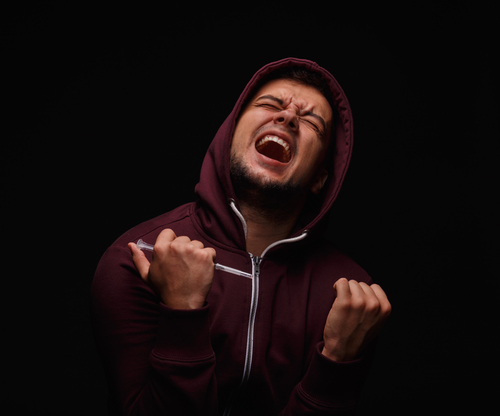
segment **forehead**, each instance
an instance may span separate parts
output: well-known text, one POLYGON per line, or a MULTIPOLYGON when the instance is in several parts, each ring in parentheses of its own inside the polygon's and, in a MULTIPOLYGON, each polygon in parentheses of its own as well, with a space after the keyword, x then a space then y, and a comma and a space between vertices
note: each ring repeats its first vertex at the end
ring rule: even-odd
POLYGON ((277 79, 264 84, 257 92, 254 96, 254 101, 265 95, 271 95, 283 101, 283 105, 287 107, 291 105, 298 107, 299 110, 310 111, 315 110, 314 112, 325 118, 325 121, 329 121, 332 115, 332 111, 327 99, 317 89, 312 86, 299 83, 285 79, 277 79))

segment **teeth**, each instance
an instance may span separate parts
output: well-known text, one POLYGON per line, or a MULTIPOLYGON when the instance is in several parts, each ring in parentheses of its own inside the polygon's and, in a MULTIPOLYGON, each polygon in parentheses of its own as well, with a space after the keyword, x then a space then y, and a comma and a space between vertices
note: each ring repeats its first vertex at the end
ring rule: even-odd
POLYGON ((276 143, 277 143, 283 147, 288 157, 290 157, 290 148, 289 144, 280 138, 276 136, 266 136, 258 142, 256 146, 258 150, 259 149, 263 147, 266 142, 272 141, 276 143))

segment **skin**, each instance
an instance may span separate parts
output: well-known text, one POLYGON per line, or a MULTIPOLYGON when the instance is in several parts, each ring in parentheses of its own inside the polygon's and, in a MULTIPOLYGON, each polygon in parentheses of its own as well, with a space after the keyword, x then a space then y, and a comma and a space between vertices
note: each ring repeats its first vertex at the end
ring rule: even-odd
POLYGON ((165 305, 174 309, 197 309, 203 307, 213 281, 215 252, 214 248, 206 248, 200 241, 192 240, 185 236, 177 237, 172 229, 165 229, 159 235, 153 248, 153 258, 151 264, 140 249, 133 243, 129 243, 129 247, 132 253, 134 262, 143 280, 156 291, 165 305))
POLYGON ((263 86, 255 95, 253 99, 241 114, 234 132, 231 150, 231 156, 244 161, 254 176, 259 177, 264 181, 286 182, 291 181, 302 185, 314 193, 318 193, 326 181, 327 173, 324 168, 319 175, 317 166, 322 164, 324 153, 329 143, 331 126, 332 112, 327 100, 315 88, 285 80, 274 80, 263 86), (266 157, 262 155, 255 149, 255 145, 258 140, 268 134, 278 136, 291 144, 292 148, 292 160, 288 163, 282 163, 266 157))
MULTIPOLYGON (((231 150, 232 157, 238 157, 260 181, 292 181, 301 185, 304 191, 294 209, 278 224, 265 218, 244 201, 239 201, 241 212, 248 224, 247 251, 258 255, 270 244, 288 236, 301 210, 309 192, 318 193, 326 181, 327 171, 321 168, 330 133, 332 116, 331 109, 325 98, 314 88, 284 80, 275 80, 263 86, 242 112, 235 130, 231 150), (260 154, 255 147, 255 143, 267 134, 273 134, 285 139, 292 147, 292 160, 286 164, 260 154)), ((215 250, 185 236, 177 237, 171 229, 161 231, 154 247, 153 258, 151 265, 141 250, 133 243, 129 244, 133 259, 142 279, 156 291, 165 305, 175 309, 195 309, 203 306, 213 282, 215 250)), ((332 286, 337 295, 325 323, 323 355, 337 362, 350 361, 359 357, 365 348, 380 330, 391 311, 391 306, 382 288, 375 284, 371 285, 341 278, 332 286)))
POLYGON ((278 223, 273 219, 260 215, 245 201, 239 201, 241 212, 247 223, 247 251, 259 255, 272 243, 288 236, 296 221, 310 192, 318 194, 327 180, 328 174, 323 165, 323 158, 329 143, 331 132, 332 111, 328 102, 315 88, 285 80, 275 80, 266 84, 258 91, 242 113, 234 132, 230 156, 239 160, 247 167, 254 177, 260 178, 261 182, 292 182, 301 186, 303 191, 297 202, 286 211, 287 217, 278 223), (276 135, 291 144, 292 160, 288 163, 282 163, 268 158, 257 151, 255 145, 265 135, 276 135))

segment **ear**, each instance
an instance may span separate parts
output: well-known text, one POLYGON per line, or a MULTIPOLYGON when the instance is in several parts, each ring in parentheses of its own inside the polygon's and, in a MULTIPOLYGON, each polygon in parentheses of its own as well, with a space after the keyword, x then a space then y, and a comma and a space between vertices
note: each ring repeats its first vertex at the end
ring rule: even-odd
POLYGON ((311 192, 316 195, 320 192, 324 185, 328 177, 328 172, 325 168, 321 168, 312 184, 311 188, 311 192))

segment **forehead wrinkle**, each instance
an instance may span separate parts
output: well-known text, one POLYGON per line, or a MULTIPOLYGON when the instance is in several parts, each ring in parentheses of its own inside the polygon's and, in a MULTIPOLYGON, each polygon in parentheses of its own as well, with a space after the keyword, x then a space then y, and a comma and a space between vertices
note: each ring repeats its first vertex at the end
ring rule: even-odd
MULTIPOLYGON (((271 93, 266 93, 266 91, 262 91, 266 89, 264 85, 260 91, 265 93, 254 100, 258 101, 262 99, 269 99, 278 103, 282 106, 287 107, 293 104, 295 106, 299 116, 310 116, 316 118, 321 124, 325 132, 329 126, 324 117, 312 111, 315 105, 312 103, 308 103, 307 99, 296 97, 295 91, 290 91, 287 89, 279 88, 271 93)), ((303 84, 295 84, 300 86, 303 84)), ((326 118, 329 114, 325 114, 326 118)), ((320 91, 315 90, 320 94, 320 91)), ((330 105, 328 105, 329 109, 330 105)))
POLYGON ((309 108, 314 107, 314 105, 308 105, 304 100, 292 99, 284 100, 270 94, 266 94, 257 98, 256 101, 263 99, 269 99, 277 102, 281 105, 284 105, 286 101, 288 106, 292 104, 297 107, 299 111, 299 115, 307 116, 309 115, 317 118, 325 124, 323 117, 317 114, 312 111, 306 109, 309 108))

